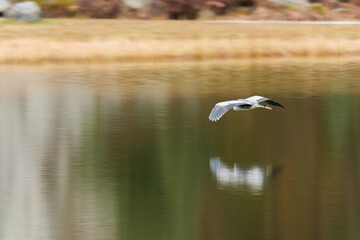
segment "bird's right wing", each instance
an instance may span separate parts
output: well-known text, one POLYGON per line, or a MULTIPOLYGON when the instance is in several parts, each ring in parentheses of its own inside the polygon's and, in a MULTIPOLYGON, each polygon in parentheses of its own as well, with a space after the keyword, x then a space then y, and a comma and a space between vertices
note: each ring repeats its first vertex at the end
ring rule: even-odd
POLYGON ((260 96, 253 96, 246 99, 247 100, 251 102, 255 101, 256 102, 260 103, 261 102, 266 102, 274 106, 276 106, 280 107, 285 108, 284 106, 277 102, 268 98, 260 96))
POLYGON ((208 118, 209 118, 210 121, 216 121, 220 119, 227 111, 236 106, 241 104, 242 103, 237 100, 233 100, 229 101, 226 101, 217 103, 212 110, 208 118))

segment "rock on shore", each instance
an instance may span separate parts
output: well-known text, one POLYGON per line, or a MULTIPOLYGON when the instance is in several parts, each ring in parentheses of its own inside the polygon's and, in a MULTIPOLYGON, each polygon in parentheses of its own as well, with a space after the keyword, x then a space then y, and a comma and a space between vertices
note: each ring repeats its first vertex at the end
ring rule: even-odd
POLYGON ((42 13, 40 8, 36 2, 30 1, 26 1, 24 2, 16 3, 12 5, 11 5, 10 9, 5 12, 4 16, 18 21, 28 22, 33 21, 37 21, 41 19, 41 17, 42 13))

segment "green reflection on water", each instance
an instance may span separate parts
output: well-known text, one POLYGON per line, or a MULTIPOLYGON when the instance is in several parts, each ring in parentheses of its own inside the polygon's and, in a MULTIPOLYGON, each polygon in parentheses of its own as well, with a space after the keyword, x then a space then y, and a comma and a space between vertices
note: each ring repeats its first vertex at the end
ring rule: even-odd
POLYGON ((107 66, 38 68, 1 70, 0 81, 2 92, 0 106, 2 112, 1 123, 1 193, 4 198, 0 203, 1 216, 0 225, 4 239, 21 239, 32 234, 37 239, 61 238, 92 239, 358 239, 360 218, 358 209, 359 191, 359 90, 357 62, 325 62, 321 60, 295 61, 273 61, 189 63, 167 63, 152 65, 115 65, 107 66), (207 115, 217 101, 250 96, 255 94, 271 97, 287 107, 271 111, 229 112, 217 123, 208 122, 207 115), (214 174, 210 167, 210 160, 218 156, 224 167, 214 174), (266 175, 267 166, 282 166, 282 171, 273 176, 266 175), (31 191, 25 193, 24 186, 30 186, 31 191), (258 169, 256 179, 252 174, 258 169), (41 223, 32 225, 35 220, 41 223))

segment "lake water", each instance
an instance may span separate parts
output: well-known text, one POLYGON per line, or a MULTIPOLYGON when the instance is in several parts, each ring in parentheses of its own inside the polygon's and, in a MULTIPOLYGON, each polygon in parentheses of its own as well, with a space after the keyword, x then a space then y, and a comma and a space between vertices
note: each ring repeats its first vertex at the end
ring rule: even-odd
POLYGON ((360 59, 286 59, 282 60, 268 60, 141 64, 129 64, 46 66, 32 66, 26 67, 2 66, 0 70, 0 240, 78 239, 95 240, 161 240, 204 239, 305 240, 360 239, 360 59), (261 109, 243 112, 229 111, 218 123, 209 122, 208 116, 213 106, 220 101, 247 97, 253 95, 263 95, 284 104, 285 109, 277 108, 272 111, 261 109))

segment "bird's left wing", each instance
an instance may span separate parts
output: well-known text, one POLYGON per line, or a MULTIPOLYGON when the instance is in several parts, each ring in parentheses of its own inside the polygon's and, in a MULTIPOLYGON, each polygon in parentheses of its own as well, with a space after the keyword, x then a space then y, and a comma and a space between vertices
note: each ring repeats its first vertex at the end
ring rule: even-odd
POLYGON ((259 103, 262 102, 266 102, 274 106, 276 106, 280 107, 285 108, 284 106, 277 102, 265 97, 259 96, 253 96, 246 99, 247 100, 251 102, 255 102, 254 101, 259 103))
POLYGON ((237 100, 233 100, 229 101, 226 101, 217 103, 212 110, 209 116, 209 120, 214 121, 216 121, 220 119, 227 111, 236 106, 241 104, 241 102, 237 100))

